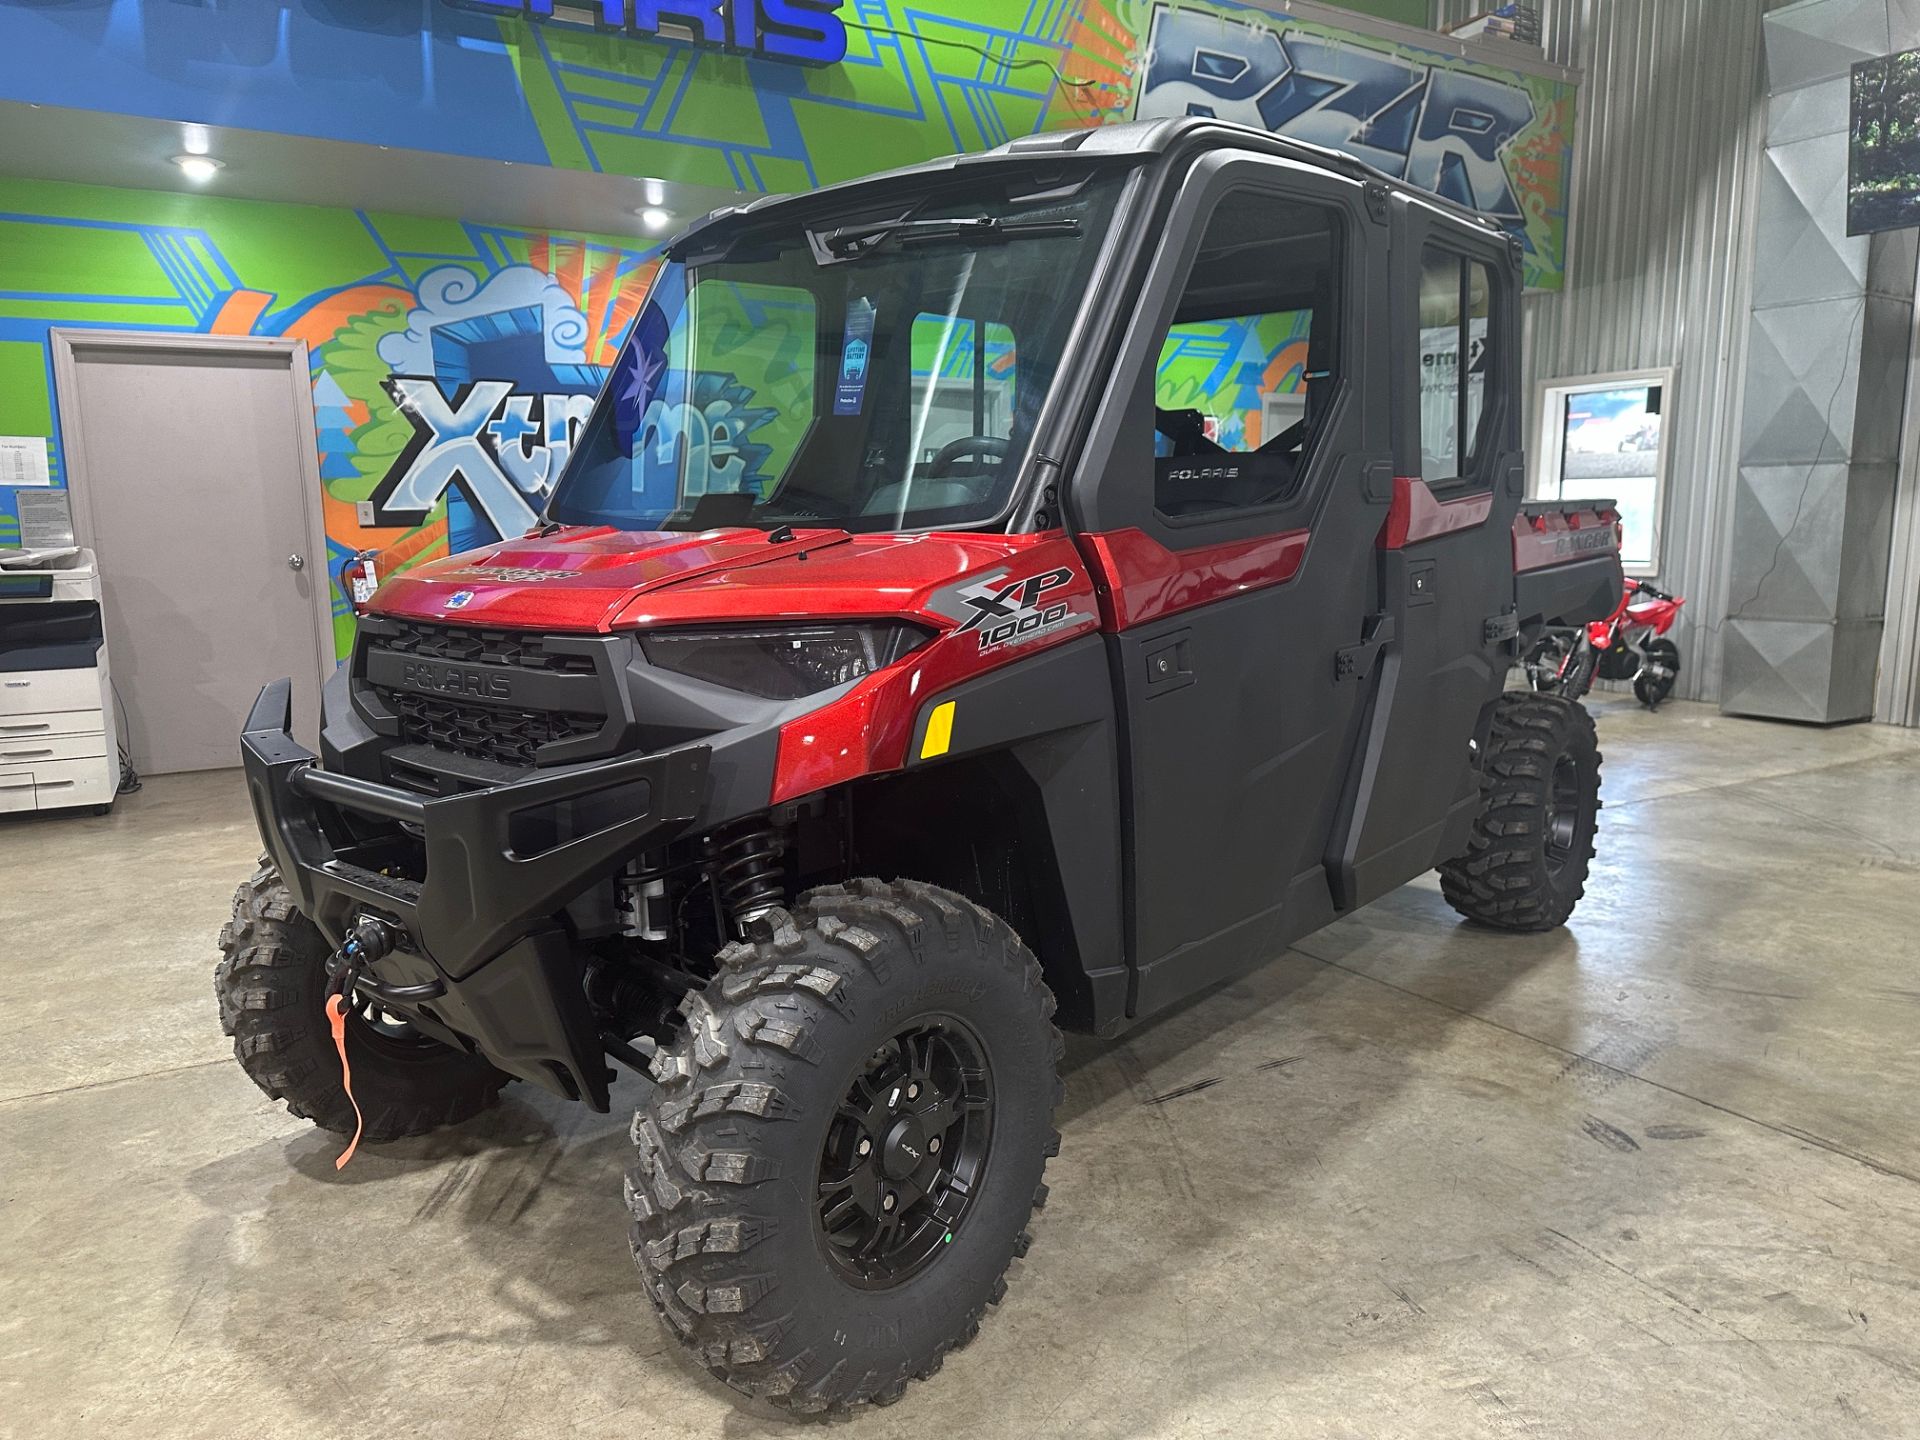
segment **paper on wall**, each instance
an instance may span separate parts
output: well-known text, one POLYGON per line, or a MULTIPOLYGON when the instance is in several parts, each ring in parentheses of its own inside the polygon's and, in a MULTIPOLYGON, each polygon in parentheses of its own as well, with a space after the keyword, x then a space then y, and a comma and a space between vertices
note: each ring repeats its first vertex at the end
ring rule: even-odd
POLYGON ((43 493, 22 493, 15 497, 21 546, 28 549, 53 550, 69 549, 75 545, 76 538, 67 492, 63 490, 49 490, 43 493))
POLYGON ((0 436, 0 487, 46 487, 51 485, 47 438, 39 436, 0 436))

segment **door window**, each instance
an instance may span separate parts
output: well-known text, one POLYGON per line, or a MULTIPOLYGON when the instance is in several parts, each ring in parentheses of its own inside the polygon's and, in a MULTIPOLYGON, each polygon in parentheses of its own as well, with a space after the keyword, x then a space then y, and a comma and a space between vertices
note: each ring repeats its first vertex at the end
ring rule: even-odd
POLYGON ((1154 378, 1155 506, 1162 515, 1176 520, 1281 504, 1297 494, 1338 378, 1341 231, 1338 213, 1311 203, 1249 191, 1232 194, 1216 209, 1159 352, 1154 378))
POLYGON ((1488 376, 1498 373, 1490 364, 1493 277, 1488 265, 1430 245, 1424 250, 1420 301, 1422 478, 1434 485, 1483 482, 1484 420, 1488 399, 1488 376))

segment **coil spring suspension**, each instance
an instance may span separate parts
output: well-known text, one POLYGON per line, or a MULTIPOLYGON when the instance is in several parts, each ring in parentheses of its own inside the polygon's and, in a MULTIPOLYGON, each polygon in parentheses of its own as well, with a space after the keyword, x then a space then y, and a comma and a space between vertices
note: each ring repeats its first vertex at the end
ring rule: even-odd
POLYGON ((781 831, 764 823, 754 823, 710 838, 709 847, 712 877, 720 902, 738 937, 745 938, 749 924, 786 902, 785 867, 786 838, 781 831))

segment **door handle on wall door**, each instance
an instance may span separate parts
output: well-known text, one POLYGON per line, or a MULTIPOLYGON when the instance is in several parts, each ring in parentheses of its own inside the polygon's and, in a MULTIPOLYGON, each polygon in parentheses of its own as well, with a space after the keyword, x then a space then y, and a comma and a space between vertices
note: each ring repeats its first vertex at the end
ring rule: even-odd
POLYGON ((287 563, 289 568, 295 571, 299 571, 303 569, 306 563, 302 555, 296 553, 289 556, 287 563))

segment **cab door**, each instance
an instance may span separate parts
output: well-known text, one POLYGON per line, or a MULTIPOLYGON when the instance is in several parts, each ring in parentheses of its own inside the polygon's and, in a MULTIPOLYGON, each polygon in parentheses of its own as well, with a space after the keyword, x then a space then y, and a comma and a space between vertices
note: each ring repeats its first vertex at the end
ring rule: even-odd
POLYGON ((1327 922, 1335 914, 1324 859, 1345 788, 1377 637, 1366 628, 1375 600, 1374 546, 1393 496, 1383 326, 1387 210, 1363 184, 1286 160, 1225 152, 1201 158, 1183 181, 1071 493, 1075 531, 1101 594, 1109 657, 1123 726, 1123 847, 1132 1014, 1146 1014, 1327 922))
POLYGON ((1520 268, 1518 255, 1502 232, 1452 216, 1416 196, 1393 200, 1395 265, 1392 308, 1395 473, 1393 505, 1379 544, 1379 613, 1394 639, 1383 653, 1366 718, 1366 740, 1350 813, 1342 821, 1330 867, 1341 909, 1365 904, 1464 850, 1481 799, 1472 748, 1486 707, 1501 692, 1511 659, 1509 635, 1514 598, 1512 526, 1525 491, 1518 388, 1520 268))

